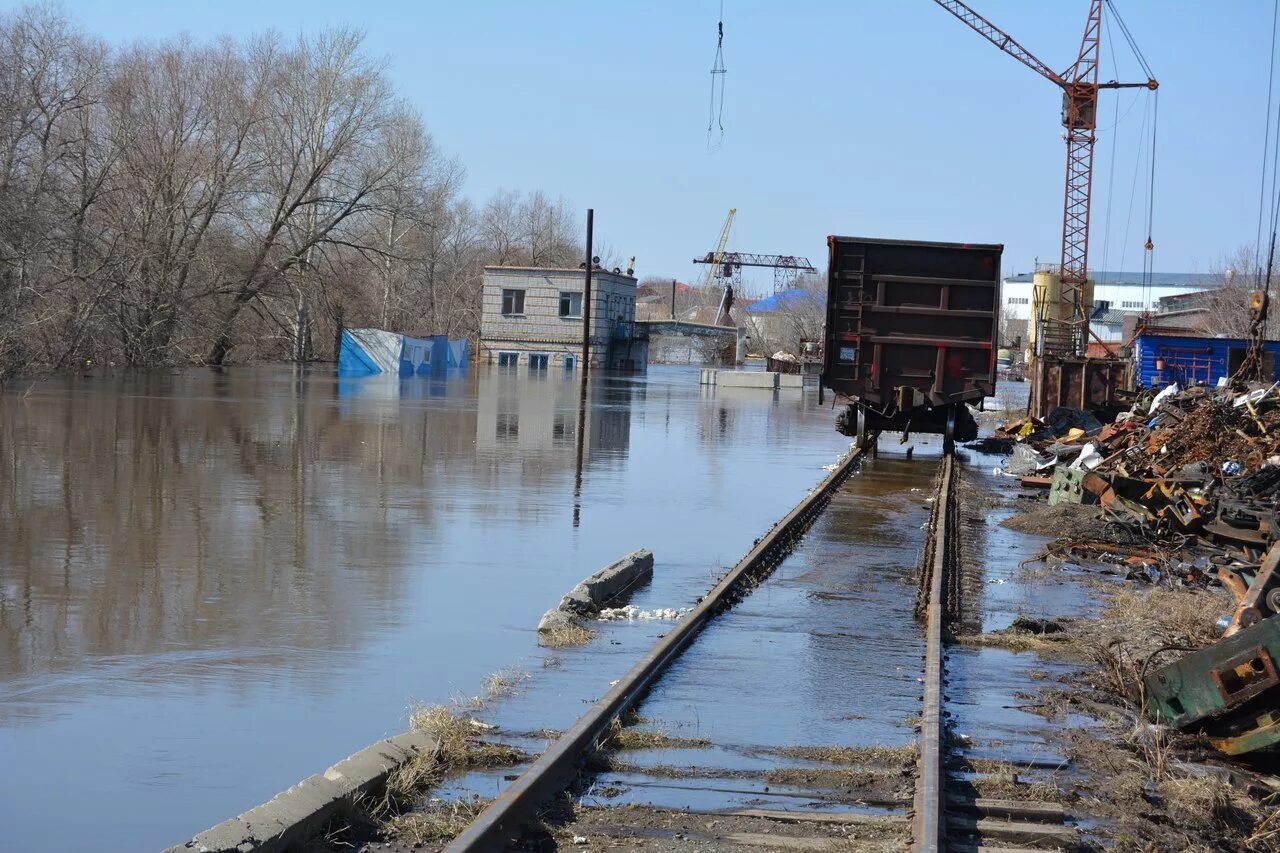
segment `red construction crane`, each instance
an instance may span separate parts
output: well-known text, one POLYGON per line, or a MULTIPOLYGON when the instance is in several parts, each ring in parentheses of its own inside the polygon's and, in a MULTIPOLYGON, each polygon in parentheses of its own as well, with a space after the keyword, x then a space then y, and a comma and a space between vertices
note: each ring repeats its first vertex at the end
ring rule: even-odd
POLYGON ((1143 88, 1155 90, 1159 85, 1138 55, 1149 78, 1143 83, 1098 82, 1100 38, 1104 0, 1091 0, 1079 53, 1075 63, 1059 74, 1007 34, 959 0, 934 1, 996 46, 1063 89, 1062 123, 1066 131, 1067 154, 1060 275, 1061 294, 1058 312, 1048 311, 1036 321, 1038 355, 1071 356, 1083 353, 1088 342, 1088 318, 1084 302, 1085 283, 1088 277, 1088 245, 1090 218, 1090 204, 1098 93, 1100 89, 1143 88))

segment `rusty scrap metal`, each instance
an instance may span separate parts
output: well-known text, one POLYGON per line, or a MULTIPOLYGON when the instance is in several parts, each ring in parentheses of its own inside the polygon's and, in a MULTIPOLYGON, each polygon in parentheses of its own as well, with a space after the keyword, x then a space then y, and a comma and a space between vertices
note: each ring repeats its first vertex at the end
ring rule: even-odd
POLYGON ((1271 616, 1208 647, 1188 654, 1176 661, 1142 677, 1144 707, 1158 720, 1181 729, 1206 734, 1215 748, 1229 755, 1237 755, 1280 743, 1280 711, 1275 700, 1280 678, 1276 663, 1280 656, 1280 618, 1271 616))
POLYGON ((1132 409, 1089 436, 1065 428, 1076 418, 1062 415, 1046 427, 1024 421, 1008 425, 1008 436, 1057 461, 1035 475, 1051 479, 1056 500, 1096 499, 1112 527, 1132 534, 1135 542, 1075 541, 1052 546, 1028 562, 1057 557, 1111 562, 1130 567, 1129 576, 1148 581, 1169 579, 1186 584, 1218 582, 1237 600, 1221 641, 1144 677, 1150 710, 1158 719, 1189 731, 1202 731, 1221 752, 1237 754, 1280 743, 1280 496, 1280 383, 1242 387, 1237 373, 1232 387, 1175 389, 1143 391, 1134 397, 1132 409))

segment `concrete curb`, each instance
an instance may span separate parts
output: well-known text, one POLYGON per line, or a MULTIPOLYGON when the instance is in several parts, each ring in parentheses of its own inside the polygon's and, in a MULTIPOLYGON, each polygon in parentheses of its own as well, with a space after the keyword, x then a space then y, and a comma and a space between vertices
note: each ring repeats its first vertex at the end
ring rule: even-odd
POLYGON ((546 612, 538 624, 538 633, 545 633, 553 629, 556 625, 576 622, 578 617, 592 617, 598 614, 605 604, 651 578, 653 571, 653 553, 646 549, 641 549, 628 554, 585 579, 564 596, 558 606, 546 612))
POLYGON ((168 848, 164 853, 280 853, 312 839, 337 812, 353 804, 355 797, 374 793, 383 787, 391 773, 415 756, 433 753, 439 746, 429 735, 411 731, 376 743, 355 753, 319 774, 307 778, 267 802, 201 833, 188 842, 168 848))

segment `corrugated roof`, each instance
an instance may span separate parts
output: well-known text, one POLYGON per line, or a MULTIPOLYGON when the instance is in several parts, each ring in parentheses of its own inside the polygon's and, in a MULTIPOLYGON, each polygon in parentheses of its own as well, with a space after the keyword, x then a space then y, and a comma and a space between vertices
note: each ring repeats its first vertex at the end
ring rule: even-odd
POLYGON ((1123 323, 1125 317, 1130 316, 1140 316, 1142 312, 1111 308, 1104 311, 1091 318, 1091 322, 1106 323, 1112 324, 1119 323, 1123 323))
POLYGON ((822 295, 815 291, 808 290, 804 288, 794 288, 782 291, 758 301, 746 308, 751 313, 771 313, 775 311, 794 308, 809 302, 816 305, 821 306, 823 302, 822 295))

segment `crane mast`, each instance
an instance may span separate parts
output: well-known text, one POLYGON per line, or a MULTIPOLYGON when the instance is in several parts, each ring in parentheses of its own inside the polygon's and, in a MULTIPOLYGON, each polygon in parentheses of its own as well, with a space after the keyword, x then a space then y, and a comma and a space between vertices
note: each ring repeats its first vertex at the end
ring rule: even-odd
POLYGON ((1037 356, 1064 357, 1084 354, 1090 333, 1085 291, 1088 278, 1088 252, 1092 180, 1098 93, 1100 89, 1139 88, 1157 89, 1158 83, 1153 77, 1142 83, 1098 82, 1103 0, 1091 0, 1077 60, 1064 72, 1060 74, 961 0, 934 0, 938 4, 1000 49, 1063 89, 1062 119, 1067 147, 1061 254, 1059 273, 1060 289, 1056 302, 1042 303, 1035 319, 1037 356))
POLYGON ((1088 314, 1085 297, 1088 274, 1088 248, 1098 89, 1098 60, 1103 0, 1092 0, 1077 60, 1065 76, 1062 122, 1066 130, 1067 158, 1065 184, 1060 276, 1060 307, 1058 317, 1046 316, 1039 318, 1041 334, 1037 338, 1042 353, 1053 355, 1072 355, 1085 352, 1088 344, 1088 314))

